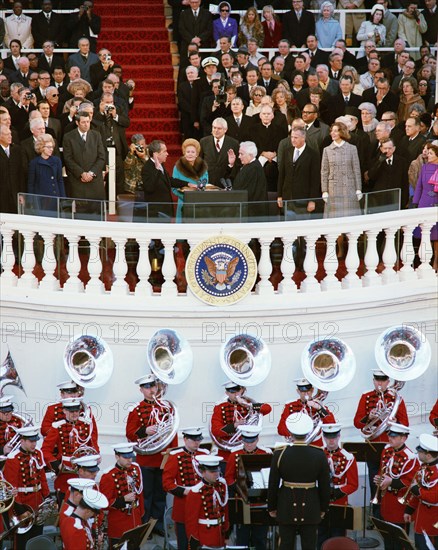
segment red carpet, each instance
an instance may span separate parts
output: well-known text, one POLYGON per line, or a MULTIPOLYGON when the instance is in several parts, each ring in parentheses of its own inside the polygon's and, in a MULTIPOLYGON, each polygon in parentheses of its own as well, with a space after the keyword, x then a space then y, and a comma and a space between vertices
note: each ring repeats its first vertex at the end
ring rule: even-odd
POLYGON ((132 78, 136 83, 134 108, 130 112, 131 124, 127 132, 128 137, 135 133, 143 133, 147 143, 158 138, 166 142, 171 157, 179 157, 181 138, 179 130, 178 113, 175 101, 173 71, 169 37, 166 24, 163 0, 129 0, 123 3, 118 0, 96 0, 96 12, 102 17, 102 30, 99 36, 98 48, 105 47, 111 51, 114 61, 122 66, 124 80, 132 78))

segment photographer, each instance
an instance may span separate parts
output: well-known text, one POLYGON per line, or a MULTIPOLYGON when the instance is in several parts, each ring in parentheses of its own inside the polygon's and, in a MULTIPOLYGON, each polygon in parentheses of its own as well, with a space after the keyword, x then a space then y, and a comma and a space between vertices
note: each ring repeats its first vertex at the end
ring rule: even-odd
POLYGON ((93 2, 90 0, 86 0, 79 8, 78 13, 72 13, 67 20, 67 28, 70 33, 69 48, 75 48, 80 38, 88 38, 90 43, 90 51, 96 53, 97 36, 100 32, 101 28, 101 17, 93 13, 93 2))
POLYGON ((90 81, 93 89, 97 89, 100 83, 106 79, 108 75, 112 72, 114 64, 111 53, 108 49, 101 49, 98 53, 99 61, 90 67, 90 81))
POLYGON ((27 88, 22 88, 19 94, 19 101, 17 105, 14 104, 9 110, 10 111, 11 119, 12 126, 22 135, 25 127, 29 119, 29 113, 36 109, 36 102, 35 95, 27 88))
MULTIPOLYGON (((423 33, 427 32, 427 24, 422 13, 419 12, 418 7, 418 0, 413 0, 409 2, 406 10, 400 14, 398 21, 399 25, 398 30, 398 37, 404 39, 407 47, 415 48, 419 49, 423 42, 422 32, 423 33)), ((411 57, 415 60, 420 58, 419 50, 415 52, 410 52, 411 57)))
POLYGON ((144 201, 144 192, 141 174, 143 166, 148 158, 146 148, 146 142, 144 136, 141 134, 134 134, 131 139, 131 144, 127 155, 124 162, 125 178, 124 188, 126 193, 135 195, 137 201, 144 201))
POLYGON ((203 136, 211 135, 212 124, 213 120, 219 117, 222 118, 226 118, 232 115, 231 106, 231 101, 237 96, 236 87, 232 84, 225 86, 225 80, 223 75, 220 80, 216 79, 212 81, 212 93, 208 96, 204 98, 201 109, 201 125, 203 136))

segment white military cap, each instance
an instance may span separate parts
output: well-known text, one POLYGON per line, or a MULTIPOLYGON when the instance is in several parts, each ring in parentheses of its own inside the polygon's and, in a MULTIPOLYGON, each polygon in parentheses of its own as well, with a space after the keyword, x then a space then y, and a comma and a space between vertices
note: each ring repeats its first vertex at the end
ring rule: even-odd
POLYGON ((219 464, 223 459, 222 457, 215 455, 196 455, 195 457, 199 464, 205 467, 205 468, 215 470, 219 468, 219 464))
POLYGON ((243 439, 255 439, 258 437, 262 430, 261 426, 253 425, 239 425, 238 427, 237 425, 237 429, 241 434, 243 439))
POLYGON ((305 378, 300 378, 294 380, 295 383, 298 388, 311 388, 313 387, 312 383, 305 378))
POLYGON ((382 370, 376 369, 375 369, 371 372, 373 373, 373 377, 384 378, 389 378, 387 374, 385 374, 382 370))
POLYGON ((216 57, 210 56, 206 58, 201 62, 202 67, 204 68, 209 65, 219 66, 219 61, 216 57))
POLYGON ((89 508, 96 510, 100 510, 108 507, 109 503, 107 497, 102 493, 98 491, 88 487, 83 490, 82 499, 89 508))
POLYGON ((156 376, 152 373, 145 375, 137 379, 136 379, 134 383, 139 385, 141 386, 145 384, 156 384, 157 380, 156 376))
POLYGON ((14 410, 14 407, 12 403, 13 396, 11 395, 6 395, 1 397, 0 398, 0 411, 4 413, 5 412, 10 412, 14 410))
POLYGON ((193 439, 201 439, 203 438, 202 429, 201 427, 189 427, 181 430, 182 433, 184 437, 187 437, 193 439))
POLYGON ((239 384, 230 380, 227 380, 226 382, 221 385, 226 389, 224 390, 229 390, 235 388, 239 388, 243 387, 239 384))
POLYGON ((437 437, 430 434, 421 434, 419 438, 419 446, 416 447, 417 451, 420 450, 428 451, 436 453, 438 452, 438 439, 437 437))
POLYGON ((389 422, 387 431, 389 435, 390 434, 393 433, 397 435, 402 434, 409 434, 410 432, 410 428, 404 425, 397 423, 393 422, 389 422))
POLYGON ((90 488, 94 487, 95 483, 96 482, 92 479, 78 478, 72 478, 67 480, 67 483, 74 489, 82 492, 85 488, 90 488))
POLYGON ((62 406, 73 411, 76 410, 80 410, 81 408, 81 401, 77 398, 67 398, 61 400, 62 406))
POLYGON ((60 391, 71 390, 76 390, 78 389, 78 385, 73 381, 68 380, 70 381, 65 381, 57 385, 57 387, 60 391))
POLYGON ((112 449, 113 447, 115 453, 121 455, 125 458, 132 458, 136 455, 135 454, 133 450, 135 443, 131 443, 125 442, 127 443, 120 443, 112 446, 112 449))
POLYGON ((309 415, 299 412, 301 413, 293 413, 287 417, 286 422, 286 426, 290 433, 294 435, 302 436, 306 435, 312 431, 313 427, 313 422, 309 415))
POLYGON ((93 472, 99 470, 99 466, 98 466, 100 458, 100 454, 95 454, 93 455, 89 455, 71 459, 72 463, 83 468, 85 468, 93 472))
POLYGON ((17 427, 16 432, 21 435, 22 438, 28 439, 32 441, 36 441, 40 439, 39 431, 39 427, 37 426, 29 426, 27 427, 18 428, 17 427))
POLYGON ((341 431, 342 425, 339 423, 330 423, 326 424, 322 424, 322 429, 324 436, 329 437, 336 437, 339 433, 341 431))

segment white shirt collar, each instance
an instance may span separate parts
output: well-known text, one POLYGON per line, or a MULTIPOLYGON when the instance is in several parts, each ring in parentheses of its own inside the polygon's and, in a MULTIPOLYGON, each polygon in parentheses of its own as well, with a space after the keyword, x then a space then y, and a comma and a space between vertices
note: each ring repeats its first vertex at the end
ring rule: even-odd
POLYGON ((225 136, 225 135, 220 138, 221 139, 214 138, 215 142, 215 144, 219 141, 220 148, 222 148, 225 136))
POLYGON ((306 147, 306 143, 304 143, 304 145, 300 148, 295 148, 295 151, 298 151, 300 156, 301 156, 301 155, 305 149, 306 147))
POLYGON ((333 143, 335 147, 341 147, 345 142, 343 139, 339 144, 334 141, 331 143, 333 143))

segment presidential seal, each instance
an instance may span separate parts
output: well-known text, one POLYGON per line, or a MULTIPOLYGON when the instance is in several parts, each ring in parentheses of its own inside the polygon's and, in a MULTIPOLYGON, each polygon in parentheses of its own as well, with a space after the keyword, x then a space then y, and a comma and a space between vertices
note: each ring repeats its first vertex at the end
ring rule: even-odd
POLYGON ((255 283, 257 275, 257 264, 254 254, 246 244, 232 237, 224 236, 210 238, 198 244, 189 254, 186 264, 186 276, 189 288, 200 300, 211 305, 221 306, 233 304, 245 297, 251 290, 255 283))

